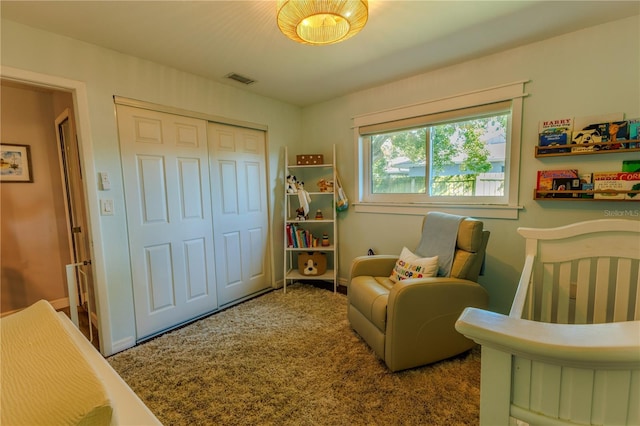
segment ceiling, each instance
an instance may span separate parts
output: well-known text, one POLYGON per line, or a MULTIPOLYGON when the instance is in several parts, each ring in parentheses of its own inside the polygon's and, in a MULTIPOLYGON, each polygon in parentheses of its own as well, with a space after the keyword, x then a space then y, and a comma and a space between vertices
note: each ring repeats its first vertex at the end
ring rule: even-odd
POLYGON ((370 15, 367 25, 361 33, 342 43, 326 46, 299 45, 281 34, 275 22, 275 1, 13 1, 1 0, 0 13, 3 18, 77 39, 186 71, 206 78, 300 106, 305 106, 409 76, 606 22, 640 14, 640 1, 455 1, 429 1, 369 0, 370 15), (232 72, 257 81, 247 86, 225 77, 232 72))

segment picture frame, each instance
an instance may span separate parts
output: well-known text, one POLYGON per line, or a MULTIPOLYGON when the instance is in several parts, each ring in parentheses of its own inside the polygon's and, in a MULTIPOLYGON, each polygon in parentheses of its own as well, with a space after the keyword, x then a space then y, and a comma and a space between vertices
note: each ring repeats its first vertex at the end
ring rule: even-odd
POLYGON ((33 182, 33 178, 31 158, 30 145, 10 144, 0 143, 0 182, 4 183, 7 182, 26 183, 33 182))

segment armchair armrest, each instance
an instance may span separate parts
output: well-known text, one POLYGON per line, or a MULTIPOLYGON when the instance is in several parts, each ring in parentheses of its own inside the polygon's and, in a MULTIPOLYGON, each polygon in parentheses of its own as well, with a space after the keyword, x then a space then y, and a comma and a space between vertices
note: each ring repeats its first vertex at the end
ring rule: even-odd
POLYGON ((393 255, 375 255, 371 256, 364 256, 356 257, 353 261, 351 267, 349 282, 355 277, 360 276, 390 276, 392 271, 399 256, 393 255))
POLYGON ((488 303, 488 293, 482 286, 472 281, 463 279, 447 277, 428 277, 424 278, 408 279, 400 281, 394 285, 389 294, 388 311, 389 321, 404 321, 404 317, 408 316, 407 320, 414 322, 416 318, 431 318, 446 314, 457 309, 461 314, 465 307, 486 307, 488 303))
POLYGON ((486 308, 488 304, 488 293, 483 287, 473 281, 455 278, 441 277, 422 278, 402 280, 394 285, 389 294, 387 309, 387 328, 385 346, 386 364, 394 371, 417 365, 422 365, 452 356, 472 347, 474 343, 455 331, 455 322, 466 307, 475 307, 486 308))

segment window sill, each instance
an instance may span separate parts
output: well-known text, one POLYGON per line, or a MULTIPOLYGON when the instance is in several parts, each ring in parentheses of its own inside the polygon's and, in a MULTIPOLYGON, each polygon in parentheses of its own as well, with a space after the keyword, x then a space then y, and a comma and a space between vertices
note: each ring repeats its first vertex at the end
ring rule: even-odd
POLYGON ((508 219, 518 219, 519 210, 523 210, 523 206, 494 205, 482 204, 475 205, 469 204, 457 204, 419 203, 352 203, 356 212, 361 213, 395 214, 402 215, 424 215, 430 211, 437 211, 479 218, 508 219))

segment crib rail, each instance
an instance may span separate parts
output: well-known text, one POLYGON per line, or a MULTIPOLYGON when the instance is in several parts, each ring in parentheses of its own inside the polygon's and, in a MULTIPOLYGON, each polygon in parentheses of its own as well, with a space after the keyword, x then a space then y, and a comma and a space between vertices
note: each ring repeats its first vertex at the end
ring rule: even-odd
POLYGON ((640 221, 605 219, 546 229, 519 228, 518 232, 525 238, 525 262, 509 316, 467 307, 456 324, 456 329, 464 335, 482 345, 481 402, 480 422, 482 426, 535 424, 564 425, 585 424, 640 425, 640 293, 640 221))
POLYGON ((640 424, 640 362, 640 321, 634 321, 589 325, 554 324, 520 319, 474 308, 466 308, 456 324, 456 329, 464 335, 482 345, 482 378, 481 407, 490 407, 481 410, 481 425, 509 424, 510 417, 532 424, 602 424, 631 425, 640 424))

